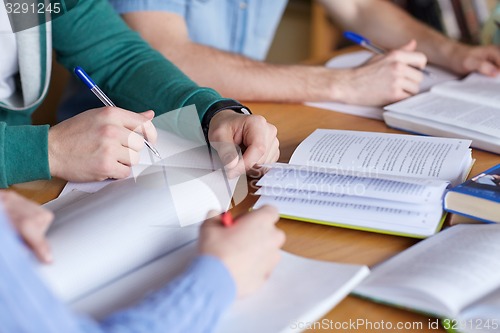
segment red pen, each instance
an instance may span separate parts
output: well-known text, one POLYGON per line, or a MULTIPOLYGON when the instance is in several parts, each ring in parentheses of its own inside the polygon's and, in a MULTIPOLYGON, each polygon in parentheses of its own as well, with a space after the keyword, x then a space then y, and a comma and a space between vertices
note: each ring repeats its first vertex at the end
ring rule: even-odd
POLYGON ((228 210, 227 212, 223 212, 221 215, 222 224, 226 227, 229 227, 233 225, 234 223, 234 219, 233 221, 232 215, 228 210))

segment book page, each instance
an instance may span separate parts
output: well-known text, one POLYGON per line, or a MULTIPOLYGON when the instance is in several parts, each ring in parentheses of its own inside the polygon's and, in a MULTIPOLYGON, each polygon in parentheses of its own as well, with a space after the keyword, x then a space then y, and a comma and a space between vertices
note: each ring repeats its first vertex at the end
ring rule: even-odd
MULTIPOLYGON (((306 105, 329 110, 375 119, 382 120, 383 108, 381 107, 356 105, 352 105, 343 103, 329 102, 307 102, 306 105)), ((373 56, 373 52, 365 51, 363 50, 342 55, 332 58, 327 62, 326 67, 331 68, 351 68, 359 66, 363 64, 373 56)), ((433 86, 439 83, 459 79, 456 75, 450 73, 436 66, 428 65, 426 68, 432 75, 424 75, 424 78, 420 86, 420 92, 427 91, 433 86)))
POLYGON ((486 106, 495 109, 500 113, 500 76, 494 77, 488 77, 477 73, 473 73, 463 80, 443 83, 432 88, 433 93, 456 99, 486 106))
POLYGON ((375 177, 379 174, 395 176, 438 179, 450 181, 457 180, 463 172, 463 159, 471 159, 471 153, 469 148, 471 141, 467 140, 425 137, 420 136, 367 132, 317 129, 302 142, 295 151, 290 160, 290 164, 323 167, 345 171, 354 171, 369 177, 375 177))
POLYGON ((150 261, 155 259, 197 237, 198 231, 197 223, 202 222, 209 210, 223 211, 228 208, 234 188, 225 181, 221 170, 204 174, 196 174, 187 169, 169 169, 167 175, 162 171, 154 171, 160 166, 153 166, 136 179, 132 178, 114 182, 94 194, 87 195, 55 211, 55 221, 48 233, 48 239, 54 255, 54 264, 41 267, 41 272, 47 283, 59 297, 65 301, 72 301, 150 261))
MULTIPOLYGON (((291 332, 294 323, 318 320, 349 293, 368 273, 368 269, 363 266, 324 262, 302 258, 282 251, 282 258, 266 283, 253 295, 236 301, 228 310, 215 330, 218 333, 235 332, 236 327, 239 333, 270 332, 291 332)), ((149 293, 162 287, 185 269, 196 255, 196 243, 191 243, 141 268, 71 305, 74 309, 100 319, 119 309, 132 305, 149 293)))
POLYGON ((375 231, 393 234, 402 234, 415 237, 426 237, 436 233, 441 224, 442 210, 441 205, 434 205, 434 210, 408 210, 375 206, 362 203, 350 202, 338 202, 326 200, 287 197, 267 196, 261 196, 255 205, 255 209, 267 204, 277 208, 281 216, 306 221, 325 224, 342 227, 348 227, 356 229, 375 231))
POLYGON ((500 287, 500 225, 461 225, 452 227, 412 247, 373 269, 372 275, 361 285, 356 289, 356 293, 380 300, 429 312, 451 318, 456 318, 462 309, 500 287))
POLYGON ((436 122, 476 131, 485 134, 500 138, 500 109, 487 106, 472 102, 461 100, 454 97, 444 96, 433 93, 425 93, 403 101, 387 106, 387 110, 424 119, 430 119, 436 122))
POLYGON ((441 199, 448 184, 444 182, 429 180, 413 181, 415 182, 372 178, 356 177, 349 175, 304 171, 292 169, 288 169, 272 168, 258 181, 257 186, 273 188, 275 196, 283 196, 286 190, 300 190, 377 199, 421 204, 441 202, 441 199))
POLYGON ((451 320, 450 324, 456 325, 461 332, 473 333, 471 332, 500 332, 500 289, 498 289, 464 309, 457 318, 452 318, 456 321, 451 320))
POLYGON ((305 199, 324 201, 329 202, 358 204, 378 207, 382 208, 417 211, 435 211, 438 207, 441 208, 441 201, 437 202, 424 203, 395 201, 398 199, 393 197, 393 200, 387 200, 375 198, 353 196, 344 194, 339 194, 286 188, 268 187, 262 187, 254 193, 257 195, 264 196, 305 199))

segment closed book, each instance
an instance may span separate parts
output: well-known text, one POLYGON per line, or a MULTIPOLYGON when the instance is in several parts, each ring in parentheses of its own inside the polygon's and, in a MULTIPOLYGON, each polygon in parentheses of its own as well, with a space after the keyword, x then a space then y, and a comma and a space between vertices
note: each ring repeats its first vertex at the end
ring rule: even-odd
POLYGON ((445 196, 444 205, 445 210, 454 213, 469 217, 486 222, 491 222, 500 223, 500 164, 476 176, 462 184, 448 191, 445 196))

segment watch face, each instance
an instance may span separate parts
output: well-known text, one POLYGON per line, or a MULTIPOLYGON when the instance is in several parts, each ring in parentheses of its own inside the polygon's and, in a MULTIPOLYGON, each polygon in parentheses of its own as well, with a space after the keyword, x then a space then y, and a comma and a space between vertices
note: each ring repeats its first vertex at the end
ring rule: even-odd
POLYGON ((246 108, 243 107, 240 109, 241 113, 248 115, 249 115, 252 113, 246 108))

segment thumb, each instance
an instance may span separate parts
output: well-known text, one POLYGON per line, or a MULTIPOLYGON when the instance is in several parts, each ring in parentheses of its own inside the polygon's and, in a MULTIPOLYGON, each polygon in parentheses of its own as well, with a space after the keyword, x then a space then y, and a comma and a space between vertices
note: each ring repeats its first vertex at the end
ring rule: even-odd
POLYGON ((154 118, 155 114, 156 113, 152 110, 149 110, 144 112, 138 113, 140 114, 149 120, 152 120, 154 118))
POLYGON ((415 51, 417 47, 417 43, 415 39, 411 39, 407 44, 403 45, 400 49, 406 51, 415 51))
POLYGON ((233 137, 233 134, 229 127, 221 128, 216 131, 214 135, 209 135, 209 140, 211 145, 216 151, 222 163, 226 169, 231 169, 235 168, 238 164, 239 160, 238 150, 236 148, 233 137))
POLYGON ((45 263, 52 263, 53 260, 52 255, 49 244, 48 243, 45 239, 41 239, 34 243, 32 243, 33 250, 40 261, 44 262, 45 263))

